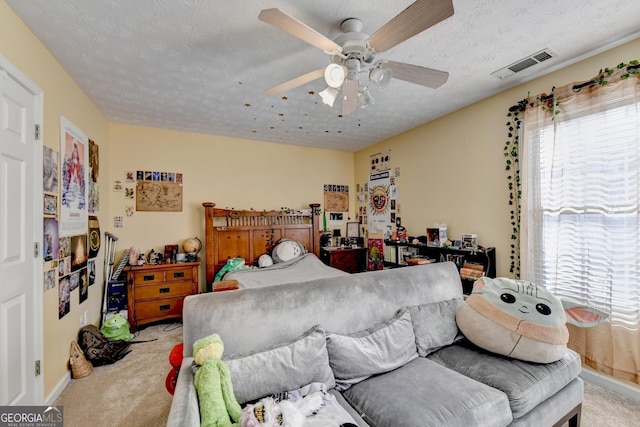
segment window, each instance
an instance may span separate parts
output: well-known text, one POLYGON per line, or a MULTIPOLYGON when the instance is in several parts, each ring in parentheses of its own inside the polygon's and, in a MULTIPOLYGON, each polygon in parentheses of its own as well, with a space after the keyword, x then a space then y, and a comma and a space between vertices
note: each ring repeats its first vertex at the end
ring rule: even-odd
POLYGON ((637 382, 640 363, 640 97, 636 78, 634 82, 620 81, 610 86, 596 87, 579 94, 568 93, 567 98, 560 98, 559 113, 552 119, 550 112, 538 106, 527 109, 524 120, 524 144, 521 148, 523 185, 522 222, 523 237, 521 244, 523 278, 544 285, 561 298, 580 302, 608 312, 610 317, 608 323, 586 331, 570 329, 572 340, 578 335, 576 348, 590 366, 621 378, 637 382))
POLYGON ((613 324, 623 324, 634 329, 638 328, 637 316, 640 302, 638 298, 640 251, 638 204, 639 195, 640 165, 638 138, 640 117, 636 103, 572 119, 533 130, 527 138, 531 162, 539 164, 534 169, 538 176, 530 181, 532 193, 538 202, 529 205, 540 221, 530 225, 538 230, 529 233, 536 245, 533 253, 538 253, 529 269, 534 282, 544 283, 559 296, 577 299, 598 307, 618 307, 611 312, 613 324))

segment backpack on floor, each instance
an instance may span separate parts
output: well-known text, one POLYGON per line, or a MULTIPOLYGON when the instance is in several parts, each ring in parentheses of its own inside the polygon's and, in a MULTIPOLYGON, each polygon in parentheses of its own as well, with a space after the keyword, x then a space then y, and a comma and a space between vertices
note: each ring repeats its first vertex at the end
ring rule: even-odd
POLYGON ((126 341, 111 339, 104 336, 96 326, 92 325, 86 325, 79 330, 78 343, 84 352, 87 360, 91 362, 93 366, 99 366, 108 364, 112 364, 121 359, 130 352, 130 343, 126 341))

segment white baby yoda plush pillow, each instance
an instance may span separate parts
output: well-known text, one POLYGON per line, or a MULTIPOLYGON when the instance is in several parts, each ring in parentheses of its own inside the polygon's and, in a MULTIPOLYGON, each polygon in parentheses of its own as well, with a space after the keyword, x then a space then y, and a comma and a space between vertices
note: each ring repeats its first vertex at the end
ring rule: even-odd
POLYGON ((461 332, 474 344, 488 351, 522 360, 541 363, 548 363, 560 360, 565 354, 569 335, 566 322, 583 327, 594 326, 606 319, 608 315, 596 309, 561 300, 543 287, 526 281, 503 278, 490 279, 485 277, 475 282, 472 293, 459 308, 456 315, 456 322, 461 332))

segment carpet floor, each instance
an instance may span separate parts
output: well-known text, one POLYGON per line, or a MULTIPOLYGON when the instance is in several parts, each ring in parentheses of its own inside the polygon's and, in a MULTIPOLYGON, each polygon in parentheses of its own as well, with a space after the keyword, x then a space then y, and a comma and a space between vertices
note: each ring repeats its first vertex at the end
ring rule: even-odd
MULTIPOLYGON (((171 349, 182 340, 182 326, 178 323, 152 325, 138 331, 134 340, 154 340, 149 342, 133 344, 131 352, 121 360, 114 364, 94 368, 93 372, 85 378, 73 379, 56 400, 55 405, 61 405, 64 409, 64 426, 69 427, 92 426, 96 427, 107 426, 148 427, 165 426, 170 408, 172 397, 165 388, 165 379, 171 368, 168 358, 171 349)), ((585 394, 582 412, 581 427, 630 427, 640 425, 640 403, 593 384, 585 381, 585 394)))

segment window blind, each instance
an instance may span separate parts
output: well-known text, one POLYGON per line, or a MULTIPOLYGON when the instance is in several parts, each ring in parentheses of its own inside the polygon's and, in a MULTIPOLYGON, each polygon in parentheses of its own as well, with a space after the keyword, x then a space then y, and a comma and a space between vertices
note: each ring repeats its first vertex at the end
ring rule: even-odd
POLYGON ((531 114, 525 116, 525 145, 527 152, 527 193, 522 207, 527 211, 527 246, 527 268, 529 280, 544 284, 560 297, 584 303, 610 312, 611 327, 624 327, 637 332, 640 320, 640 106, 634 90, 625 90, 624 85, 604 95, 572 99, 560 102, 561 114, 552 120, 531 114))

